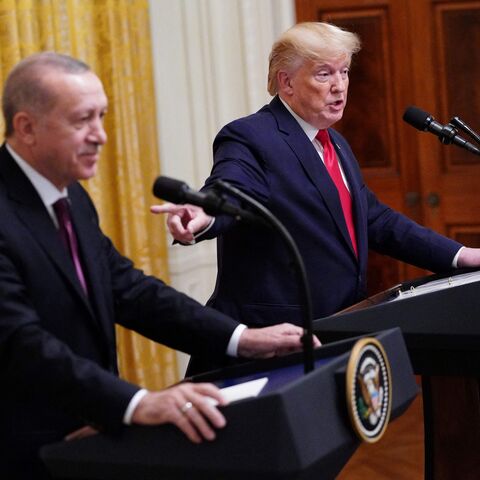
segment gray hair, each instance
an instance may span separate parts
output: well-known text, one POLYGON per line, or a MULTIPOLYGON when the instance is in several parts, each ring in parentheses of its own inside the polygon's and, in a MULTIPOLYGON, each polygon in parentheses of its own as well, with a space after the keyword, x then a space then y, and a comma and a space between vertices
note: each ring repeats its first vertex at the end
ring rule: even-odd
POLYGON ((302 65, 306 60, 321 61, 326 61, 344 56, 350 60, 352 56, 360 50, 361 44, 359 37, 354 33, 345 30, 332 24, 320 22, 304 22, 295 25, 282 34, 274 44, 269 57, 268 92, 273 96, 278 92, 277 75, 280 70, 294 71, 302 65))
POLYGON ((11 136, 14 130, 13 125, 14 116, 20 111, 27 110, 42 113, 48 112, 55 104, 56 92, 51 91, 44 79, 54 71, 73 74, 81 74, 91 70, 87 64, 70 56, 53 52, 40 52, 27 57, 18 63, 11 71, 6 80, 3 91, 2 107, 5 124, 5 138, 11 136))

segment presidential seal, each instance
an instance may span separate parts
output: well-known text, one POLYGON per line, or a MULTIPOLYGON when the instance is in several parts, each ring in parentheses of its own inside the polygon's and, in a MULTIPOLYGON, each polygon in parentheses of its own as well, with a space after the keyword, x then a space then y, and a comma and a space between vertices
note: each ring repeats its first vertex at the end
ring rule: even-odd
POLYGON ((380 342, 373 338, 366 337, 357 341, 353 347, 347 367, 346 386, 347 406, 353 429, 361 440, 371 443, 378 441, 384 434, 390 417, 392 392, 390 368, 386 354, 380 342))

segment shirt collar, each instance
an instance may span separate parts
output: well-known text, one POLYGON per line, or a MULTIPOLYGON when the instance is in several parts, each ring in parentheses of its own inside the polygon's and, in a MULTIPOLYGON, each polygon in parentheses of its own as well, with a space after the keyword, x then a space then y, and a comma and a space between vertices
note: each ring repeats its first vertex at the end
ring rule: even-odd
POLYGON ((29 164, 16 152, 13 149, 7 142, 6 144, 6 148, 17 164, 30 181, 39 195, 42 201, 47 208, 54 204, 58 199, 67 197, 67 189, 65 188, 60 192, 47 178, 42 175, 29 164))
POLYGON ((318 132, 318 129, 307 122, 292 110, 290 106, 280 97, 279 97, 284 106, 295 119, 298 123, 309 139, 309 140, 313 142, 318 132))

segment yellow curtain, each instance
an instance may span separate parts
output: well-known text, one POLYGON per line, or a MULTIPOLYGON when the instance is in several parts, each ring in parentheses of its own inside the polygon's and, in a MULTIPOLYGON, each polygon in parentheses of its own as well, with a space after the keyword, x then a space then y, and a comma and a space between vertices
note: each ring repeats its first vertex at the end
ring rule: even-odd
MULTIPOLYGON (((68 54, 86 61, 103 81, 109 100, 109 110, 105 123, 109 139, 103 151, 97 176, 85 183, 97 206, 104 231, 110 236, 119 250, 134 261, 136 266, 167 281, 167 265, 165 237, 151 219, 147 208, 154 200, 150 193, 153 181, 159 169, 156 139, 156 126, 148 8, 148 0, 0 0, 0 80, 2 84, 10 69, 21 59, 37 51, 50 50, 68 54)), ((124 378, 151 389, 161 388, 177 380, 176 357, 173 351, 155 344, 129 331, 118 328, 119 369, 124 378)))

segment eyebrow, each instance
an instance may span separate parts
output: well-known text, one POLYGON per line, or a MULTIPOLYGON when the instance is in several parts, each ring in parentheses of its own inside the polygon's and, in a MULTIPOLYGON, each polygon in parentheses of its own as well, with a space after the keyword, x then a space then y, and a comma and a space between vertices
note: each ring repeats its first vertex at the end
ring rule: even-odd
MULTIPOLYGON (((327 68, 330 69, 335 69, 335 68, 332 63, 328 63, 322 62, 324 63, 319 63, 314 67, 317 69, 327 68)), ((338 69, 340 70, 344 68, 350 68, 351 63, 343 63, 338 69)))

